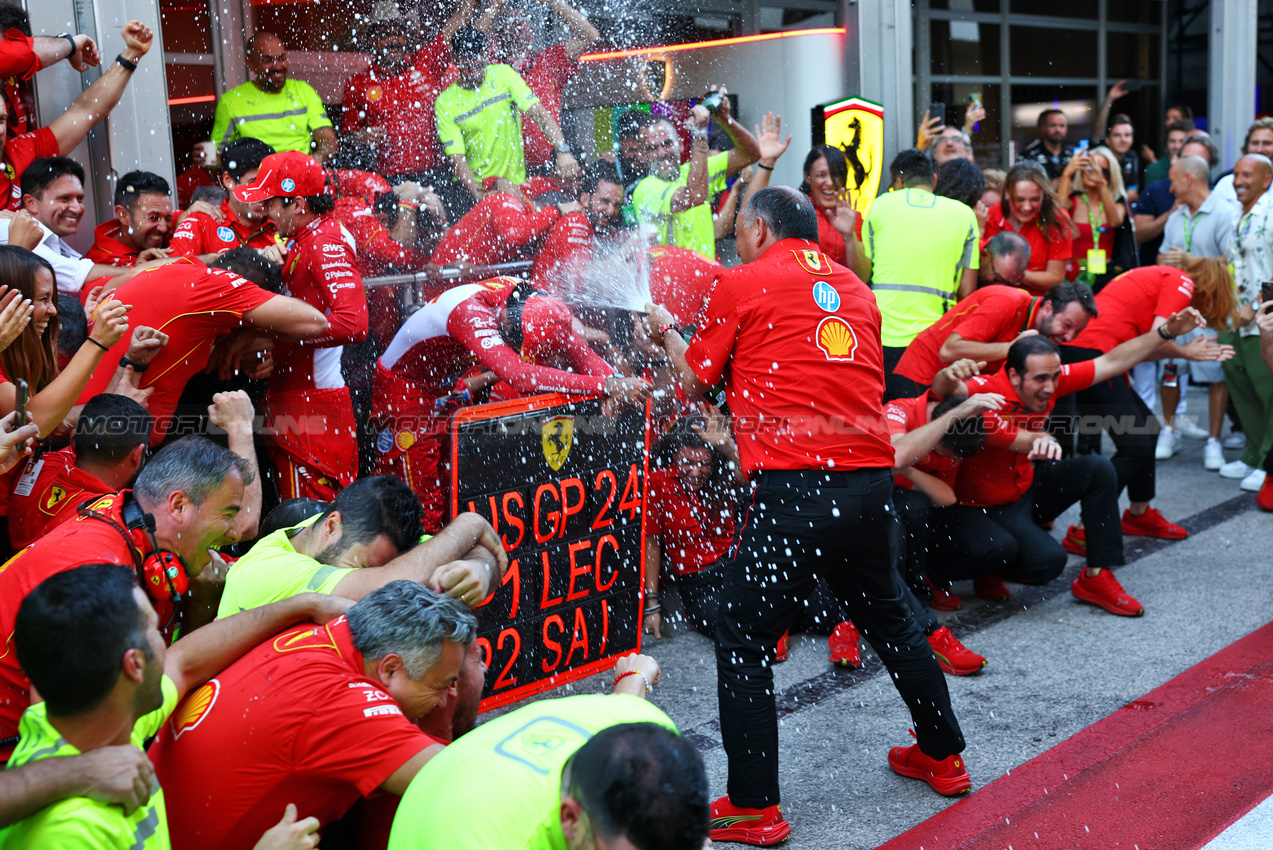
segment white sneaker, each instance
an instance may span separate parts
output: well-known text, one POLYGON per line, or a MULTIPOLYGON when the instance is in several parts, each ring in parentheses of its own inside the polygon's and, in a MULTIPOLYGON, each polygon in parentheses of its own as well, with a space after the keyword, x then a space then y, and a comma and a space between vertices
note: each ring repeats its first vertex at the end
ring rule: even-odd
POLYGON ((1228 479, 1244 479, 1251 474, 1253 468, 1239 459, 1227 463, 1221 466, 1218 470, 1220 477, 1228 479))
POLYGON ((1158 436, 1155 454, 1156 460, 1165 460, 1170 458, 1175 454, 1179 447, 1181 440, 1180 435, 1170 426, 1163 425, 1158 436))
POLYGON ((1240 486, 1241 490, 1253 492, 1258 492, 1263 486, 1266 476, 1266 472, 1262 469, 1255 469, 1249 475, 1242 479, 1240 486))
POLYGON ((1246 438, 1243 432, 1232 433, 1222 441, 1223 447, 1227 449, 1245 449, 1246 445, 1246 438))
POLYGON ((1224 455, 1220 441, 1215 438, 1209 438, 1204 447, 1204 468, 1210 471, 1215 471, 1220 470, 1225 463, 1224 455))
POLYGON ((1176 417, 1175 422, 1175 429, 1180 435, 1191 439, 1204 440, 1210 438, 1210 432, 1206 429, 1200 427, 1193 418, 1185 417, 1176 417))

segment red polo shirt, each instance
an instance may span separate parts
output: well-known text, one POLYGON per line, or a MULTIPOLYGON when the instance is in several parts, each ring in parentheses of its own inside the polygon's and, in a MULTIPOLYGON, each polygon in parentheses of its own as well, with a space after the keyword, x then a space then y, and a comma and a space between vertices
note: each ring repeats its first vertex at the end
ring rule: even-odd
POLYGON ((693 574, 725 557, 731 544, 735 526, 733 511, 724 506, 703 501, 698 494, 692 493, 682 486, 674 469, 651 470, 647 487, 645 522, 645 533, 659 537, 661 547, 677 575, 693 574))
MULTIPOLYGON (((1048 239, 1040 229, 1037 218, 1018 232, 1013 230, 1006 220, 1002 205, 995 205, 989 210, 982 244, 1001 231, 1016 232, 1029 243, 1030 247, 1030 259, 1027 269, 1031 271, 1044 271, 1050 260, 1070 260, 1073 256, 1072 239, 1064 236, 1059 226, 1053 228, 1053 238, 1048 239)), ((1058 212, 1062 217, 1066 213, 1058 212)))
MULTIPOLYGON (((896 373, 924 385, 930 384, 938 372, 947 365, 940 357, 940 349, 952 333, 958 333, 963 339, 985 343, 1011 342, 1022 332, 1032 328, 1043 299, 1020 289, 999 284, 979 288, 951 308, 936 322, 918 335, 907 348, 895 369, 896 373)), ((1002 364, 1002 360, 988 362, 983 374, 997 371, 1002 364)))
POLYGON ((546 293, 553 294, 559 289, 559 280, 579 271, 591 261, 594 251, 594 239, 593 228, 586 215, 581 211, 576 210, 559 218, 549 231, 536 255, 532 271, 532 275, 540 289, 546 293))
POLYGON ((115 491, 95 476, 75 466, 76 458, 73 448, 69 447, 58 451, 45 453, 38 458, 28 461, 15 481, 9 504, 8 522, 11 545, 16 549, 28 545, 62 523, 76 515, 76 508, 84 502, 115 491))
POLYGON ((1131 270, 1110 281, 1096 296, 1098 314, 1069 345, 1096 350, 1107 353, 1118 345, 1152 330, 1155 317, 1167 318, 1191 305, 1194 292, 1194 281, 1181 270, 1166 266, 1148 266, 1131 270))
MULTIPOLYGON (((994 507, 1011 503, 1022 497, 1029 489, 1033 481, 1033 464, 1026 454, 1013 451, 1005 447, 992 446, 988 445, 972 457, 963 461, 958 473, 955 490, 959 504, 974 507, 994 507)), ((1025 408, 1009 381, 1005 370, 989 375, 977 375, 965 382, 970 394, 988 392, 1002 394, 1007 402, 997 415, 1010 426, 1036 432, 1044 430, 1058 397, 1091 387, 1095 373, 1095 360, 1063 365, 1057 386, 1045 411, 1036 413, 1025 408)), ((987 429, 1000 430, 988 418, 987 429)))
POLYGON ((239 221, 226 198, 220 208, 225 220, 220 222, 211 216, 200 212, 194 212, 184 218, 174 230, 170 239, 170 249, 174 255, 189 257, 221 253, 244 246, 260 249, 278 244, 275 227, 268 219, 255 226, 239 221))
MULTIPOLYGON (((885 414, 890 436, 906 434, 928 424, 932 420, 929 405, 939 403, 926 392, 915 398, 897 399, 886 405, 885 414)), ((962 462, 960 458, 942 455, 934 450, 912 465, 913 469, 932 475, 953 488, 956 484, 956 477, 962 462)), ((1009 446, 1017 436, 1017 428, 1009 425, 993 413, 986 413, 987 431, 986 445, 1001 448, 1009 446)), ((895 484, 905 489, 913 488, 911 480, 900 474, 895 476, 895 484)))
MULTIPOLYGON (((140 250, 120 239, 121 226, 118 220, 114 219, 99 224, 94 231, 94 244, 84 256, 95 263, 123 268, 131 268, 136 265, 140 250)), ((91 288, 86 285, 83 290, 87 291, 91 288)))
POLYGON ((706 259, 696 251, 687 248, 659 245, 649 249, 650 271, 649 275, 650 289, 656 303, 666 307, 682 325, 698 323, 709 291, 724 267, 715 261, 706 259))
POLYGON ((443 236, 431 259, 432 263, 443 266, 464 263, 487 265, 515 260, 531 242, 546 232, 560 217, 560 209, 552 204, 537 210, 531 202, 515 195, 499 192, 492 192, 484 197, 443 236))
POLYGON ((37 158, 59 156, 60 150, 55 136, 49 128, 45 127, 28 133, 8 138, 3 147, 3 163, 0 163, 0 209, 16 211, 21 208, 21 193, 20 182, 23 172, 37 158))
POLYGON ((161 730, 149 752, 158 779, 164 789, 174 850, 219 847, 251 847, 278 821, 289 802, 297 805, 299 818, 316 816, 324 827, 339 819, 359 798, 372 795, 400 767, 431 744, 444 743, 425 734, 404 716, 400 707, 378 682, 367 675, 345 617, 321 627, 312 623, 292 627, 261 643, 184 699, 161 730))
MULTIPOLYGON (((53 529, 34 543, 18 552, 0 567, 0 633, 7 637, 0 659, 0 740, 0 760, 8 760, 16 743, 20 717, 30 703, 30 684, 17 659, 13 636, 17 613, 24 598, 47 577, 87 564, 110 563, 135 568, 132 555, 122 534, 109 523, 89 517, 77 516, 53 529)), ((123 494, 103 496, 90 507, 112 518, 122 527, 123 494)), ((158 611, 161 623, 166 622, 173 612, 170 607, 158 611)), ((143 538, 136 541, 143 556, 151 551, 143 538)))
POLYGON ((883 370, 879 312, 873 294, 851 271, 834 263, 810 241, 789 239, 775 243, 757 260, 720 273, 703 309, 703 323, 687 352, 688 364, 700 381, 710 387, 724 380, 743 467, 749 473, 760 470, 891 468, 894 454, 882 420, 883 370))

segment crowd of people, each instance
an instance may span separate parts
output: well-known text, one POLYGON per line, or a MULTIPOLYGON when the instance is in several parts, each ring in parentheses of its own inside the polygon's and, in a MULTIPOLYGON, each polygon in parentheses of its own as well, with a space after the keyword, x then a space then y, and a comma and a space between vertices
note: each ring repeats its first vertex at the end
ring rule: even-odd
MULTIPOLYGON (((945 675, 976 675, 988 665, 933 614, 962 607, 961 593, 1004 602, 1013 583, 1046 584, 1060 577, 1070 552, 1087 561, 1070 588, 1076 599, 1126 617, 1145 609, 1115 578, 1128 534, 1179 540, 1189 532, 1154 509, 1156 468, 1188 438, 1205 439, 1204 462, 1273 510, 1273 297, 1273 118, 1255 121, 1232 173, 1217 182, 1218 150, 1183 106, 1166 110, 1167 151, 1143 170, 1115 85, 1097 116, 1097 137, 1071 147, 1065 112, 1043 110, 1036 140, 1006 172, 976 166, 970 134, 984 114, 972 103, 962 129, 928 115, 916 146, 893 157, 887 190, 861 215, 848 201, 845 151, 821 144, 806 154, 800 188, 768 185, 791 140, 772 113, 745 128, 725 90, 712 87, 681 118, 657 105, 617 115, 612 150, 590 159, 562 135, 561 90, 599 34, 566 0, 544 0, 569 38, 540 52, 523 13, 461 0, 434 33, 380 20, 364 32, 372 67, 349 80, 338 129, 310 85, 290 77, 283 41, 261 31, 246 46, 253 79, 221 97, 211 139, 176 188, 145 170, 117 178, 114 210, 83 257, 67 245, 84 218, 84 167, 67 155, 118 101, 154 36, 137 20, 123 28, 124 50, 67 112, 43 128, 13 99, 0 126, 8 185, 0 224, 0 548, 0 626, 9 636, 0 664, 0 847, 309 847, 451 848, 624 846, 697 850, 709 839, 773 845, 792 832, 781 811, 772 665, 784 659, 792 630, 827 635, 830 662, 859 668, 863 638, 885 664, 913 719, 917 743, 888 753, 891 769, 951 796, 972 788, 945 675), (503 540, 482 516, 450 511, 450 417, 463 407, 549 392, 602 400, 608 415, 645 415, 651 449, 643 503, 645 550, 642 626, 652 641, 686 627, 714 640, 728 788, 712 803, 702 758, 647 696, 660 680, 657 660, 639 653, 618 659, 611 694, 535 702, 477 726, 486 668, 477 625, 510 564, 503 540), (601 277, 628 274, 650 285, 643 311, 588 296, 601 277), (1210 385, 1206 428, 1185 412, 1187 379, 1210 385), (499 788, 501 801, 474 818, 451 816, 499 788), (404 272, 415 286, 366 286, 366 278, 404 272), (732 234, 740 265, 718 263, 717 242, 732 234), (1054 535, 1053 520, 1077 503, 1082 521, 1054 535), (510 261, 531 266, 520 277, 491 274, 510 261)), ((11 28, 0 50, 5 76, 29 76, 63 58, 79 69, 102 63, 97 43, 83 36, 34 37, 11 28)))

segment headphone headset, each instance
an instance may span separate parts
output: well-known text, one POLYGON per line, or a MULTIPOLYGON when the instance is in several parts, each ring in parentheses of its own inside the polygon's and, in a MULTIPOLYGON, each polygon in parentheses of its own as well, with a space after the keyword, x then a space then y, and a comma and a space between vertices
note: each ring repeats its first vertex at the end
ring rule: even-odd
POLYGON ((109 515, 93 509, 100 501, 79 507, 78 512, 81 517, 89 517, 105 523, 121 534, 130 552, 138 581, 152 600, 159 604, 156 609, 162 611, 165 604, 170 607, 169 623, 161 623, 161 628, 167 627, 175 613, 175 606, 188 589, 188 572, 182 559, 175 553, 160 548, 157 541, 155 521, 152 514, 144 513, 135 499, 130 495, 125 497, 122 513, 123 525, 109 515), (141 549, 149 544, 150 554, 143 556, 141 549))
POLYGON ((509 325, 509 329, 502 334, 507 345, 520 353, 523 344, 524 332, 522 321, 522 315, 526 302, 536 293, 533 284, 526 279, 517 284, 506 303, 506 313, 509 325))

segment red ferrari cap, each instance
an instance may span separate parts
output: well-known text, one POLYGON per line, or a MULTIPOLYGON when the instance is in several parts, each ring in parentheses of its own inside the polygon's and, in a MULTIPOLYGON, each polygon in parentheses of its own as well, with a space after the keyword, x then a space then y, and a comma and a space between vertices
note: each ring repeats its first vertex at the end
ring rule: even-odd
POLYGON ((293 151, 284 151, 267 156, 263 159, 255 181, 248 185, 236 187, 233 191, 235 196, 244 203, 257 203, 273 197, 310 197, 326 194, 325 177, 322 167, 312 156, 293 151))
POLYGON ((532 358, 546 355, 564 348, 573 334, 572 315, 569 309, 561 300, 548 296, 536 295, 527 300, 522 313, 523 342, 522 351, 523 355, 532 358))

